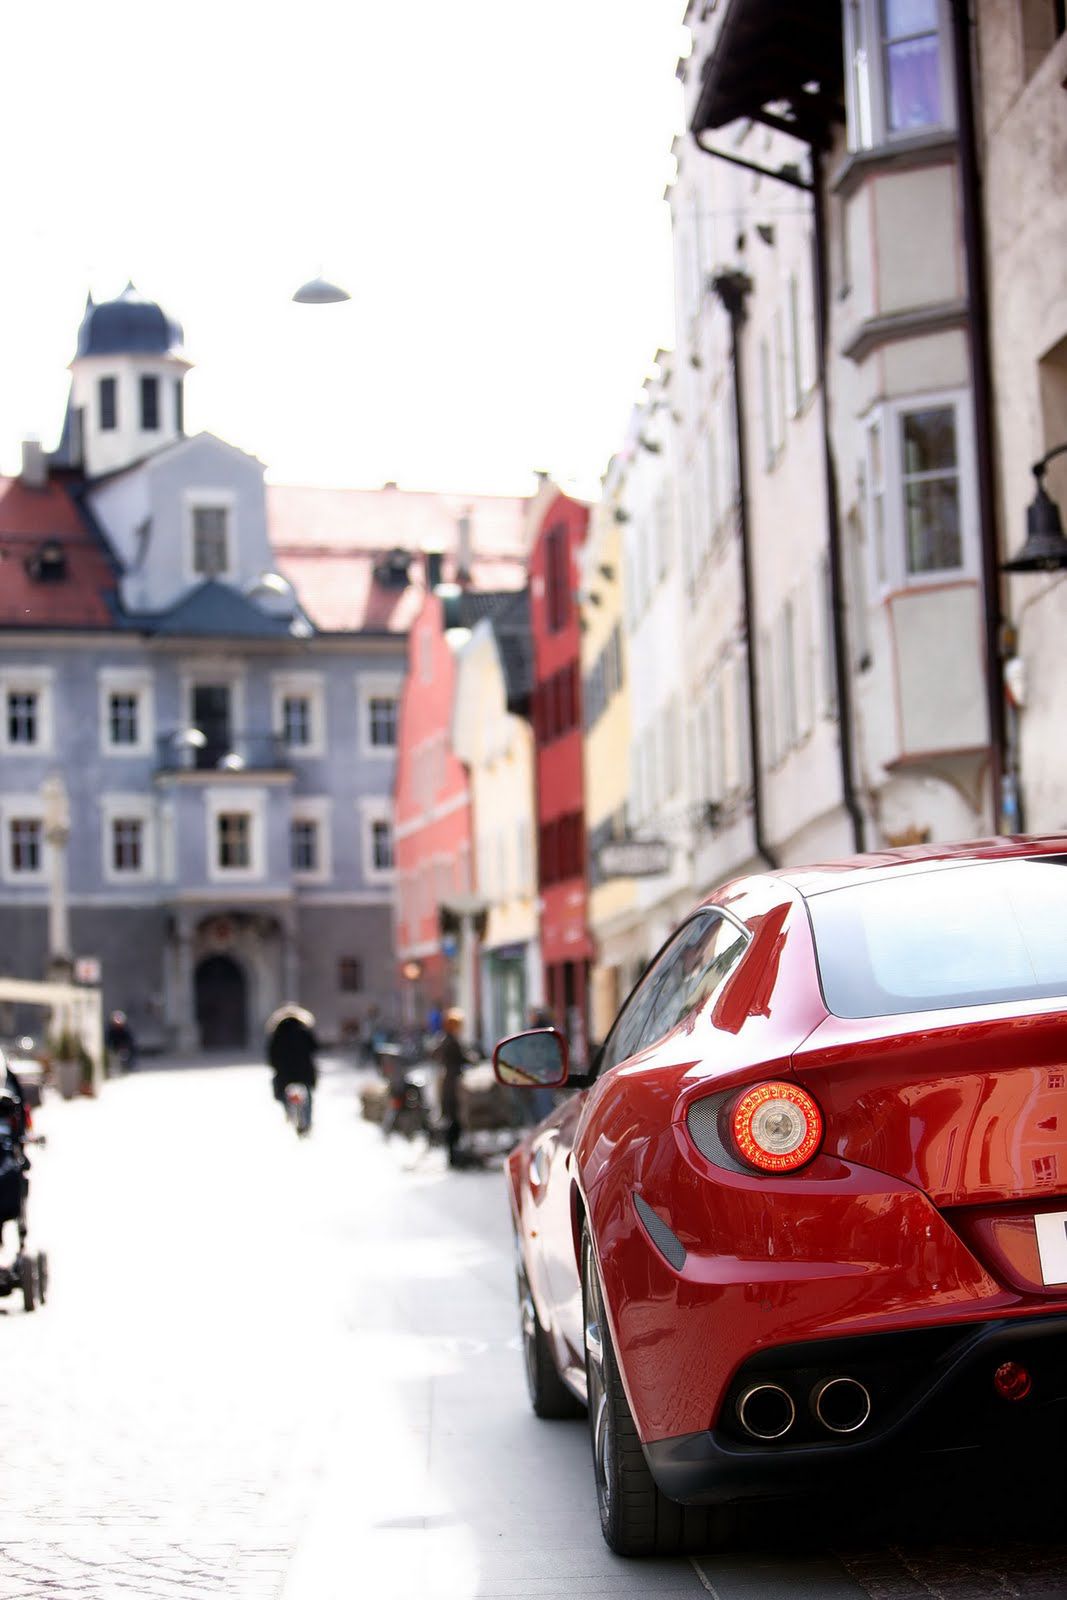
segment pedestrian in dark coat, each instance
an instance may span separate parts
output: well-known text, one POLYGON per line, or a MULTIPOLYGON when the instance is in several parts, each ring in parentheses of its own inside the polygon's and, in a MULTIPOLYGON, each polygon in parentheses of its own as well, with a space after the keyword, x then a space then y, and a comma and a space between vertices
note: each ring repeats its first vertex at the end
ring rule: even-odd
POLYGON ((461 1010, 453 1008, 446 1012, 443 1021, 443 1036, 434 1052, 434 1058, 442 1068, 440 1103, 442 1116, 446 1126, 446 1142, 449 1166, 456 1167, 463 1164, 458 1155, 458 1146, 462 1131, 459 1114, 459 1085, 462 1071, 472 1057, 459 1040, 464 1018, 461 1010))

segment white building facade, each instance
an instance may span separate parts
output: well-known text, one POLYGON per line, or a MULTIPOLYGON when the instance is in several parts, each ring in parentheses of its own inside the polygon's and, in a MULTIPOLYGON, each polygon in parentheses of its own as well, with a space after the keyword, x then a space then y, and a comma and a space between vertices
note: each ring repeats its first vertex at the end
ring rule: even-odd
POLYGON ((906 50, 882 32, 891 14, 871 5, 770 6, 758 0, 734 0, 724 7, 690 6, 693 55, 682 64, 688 132, 676 145, 677 175, 669 193, 675 232, 678 341, 672 397, 685 597, 685 698, 693 719, 689 744, 696 796, 712 802, 711 828, 696 838, 695 879, 702 889, 760 863, 792 863, 931 838, 971 837, 994 821, 983 533, 979 512, 948 4, 919 0, 922 28, 906 50), (772 25, 781 48, 763 48, 772 25))

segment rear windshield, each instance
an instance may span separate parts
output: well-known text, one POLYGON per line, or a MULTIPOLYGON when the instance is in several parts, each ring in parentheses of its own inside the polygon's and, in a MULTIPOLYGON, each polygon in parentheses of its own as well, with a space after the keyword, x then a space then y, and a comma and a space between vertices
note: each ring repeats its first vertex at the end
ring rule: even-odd
POLYGON ((844 1017, 867 1017, 979 1004, 1067 996, 1067 858, 1061 856, 976 864, 887 879, 809 896, 808 901, 825 1001, 831 1013, 844 1017))

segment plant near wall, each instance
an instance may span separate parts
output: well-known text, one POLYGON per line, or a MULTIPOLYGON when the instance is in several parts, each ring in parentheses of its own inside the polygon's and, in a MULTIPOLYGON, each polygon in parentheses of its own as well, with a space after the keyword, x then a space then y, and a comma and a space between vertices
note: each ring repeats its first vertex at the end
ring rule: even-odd
POLYGON ((48 1054, 55 1063, 79 1060, 82 1047, 79 1040, 73 1031, 68 1029, 63 1029, 50 1037, 48 1045, 48 1054))

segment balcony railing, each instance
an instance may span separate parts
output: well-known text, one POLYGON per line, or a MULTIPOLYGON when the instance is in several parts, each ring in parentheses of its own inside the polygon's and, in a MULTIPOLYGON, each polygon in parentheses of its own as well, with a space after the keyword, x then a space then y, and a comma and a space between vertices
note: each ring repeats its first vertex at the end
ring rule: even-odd
POLYGON ((201 771, 207 773, 234 773, 290 770, 291 764, 288 748, 284 739, 275 733, 256 733, 225 736, 210 734, 196 728, 185 728, 163 735, 157 741, 157 770, 164 772, 201 771))

